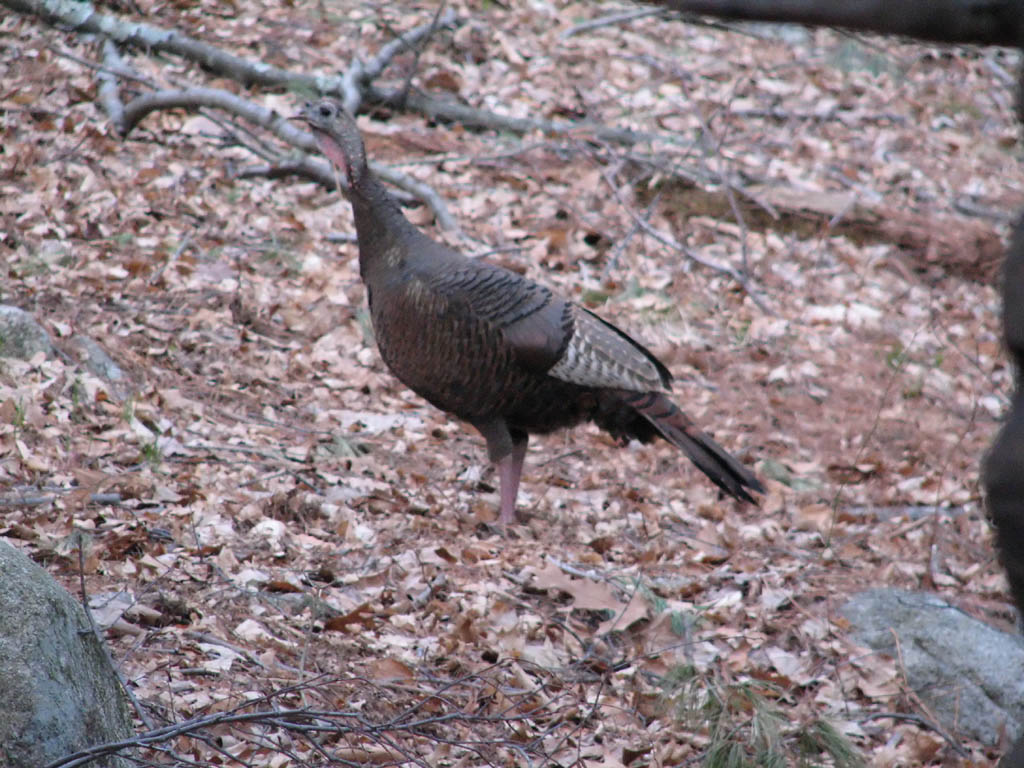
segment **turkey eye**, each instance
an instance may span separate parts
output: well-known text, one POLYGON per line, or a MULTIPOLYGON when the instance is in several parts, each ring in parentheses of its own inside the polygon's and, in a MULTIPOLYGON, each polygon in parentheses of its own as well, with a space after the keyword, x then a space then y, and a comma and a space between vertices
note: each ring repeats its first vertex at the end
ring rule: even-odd
POLYGON ((331 117, 331 111, 330 107, 326 105, 322 105, 319 110, 322 117, 331 117))

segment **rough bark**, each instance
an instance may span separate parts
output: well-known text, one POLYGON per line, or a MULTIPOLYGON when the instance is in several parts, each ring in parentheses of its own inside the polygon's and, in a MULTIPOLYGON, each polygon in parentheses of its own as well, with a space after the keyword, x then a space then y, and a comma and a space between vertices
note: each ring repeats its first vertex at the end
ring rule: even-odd
POLYGON ((804 24, 814 26, 832 26, 867 32, 898 35, 943 43, 1015 46, 1020 39, 1021 21, 1024 11, 1019 0, 846 0, 842 3, 831 0, 661 0, 660 4, 680 12, 710 15, 727 19, 804 24))

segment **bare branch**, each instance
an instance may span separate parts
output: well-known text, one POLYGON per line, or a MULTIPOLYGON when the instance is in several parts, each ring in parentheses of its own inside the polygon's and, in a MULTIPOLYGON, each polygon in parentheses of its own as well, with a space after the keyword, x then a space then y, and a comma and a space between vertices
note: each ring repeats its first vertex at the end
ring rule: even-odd
POLYGON ((622 24, 652 16, 659 16, 667 12, 662 8, 643 8, 611 14, 579 23, 562 32, 559 36, 560 41, 585 32, 589 32, 602 27, 622 24))
POLYGON ((434 213, 439 225, 442 229, 461 235, 460 228, 441 198, 430 186, 396 169, 371 163, 371 167, 380 178, 415 195, 430 207, 434 213))
POLYGON ((113 74, 111 70, 123 68, 116 45, 109 38, 104 40, 102 46, 104 57, 104 61, 108 69, 98 71, 96 77, 99 82, 98 95, 100 102, 118 133, 123 136, 126 132, 124 105, 120 97, 118 77, 113 74))
MULTIPOLYGON (((406 95, 410 92, 412 84, 412 80, 418 68, 420 59, 422 52, 422 46, 418 46, 415 50, 412 64, 408 68, 407 73, 402 88, 402 92, 406 95)), ((439 26, 443 10, 446 12, 445 5, 445 0, 441 0, 438 4, 432 24, 434 27, 439 26)))
POLYGON ((315 143, 311 135, 300 129, 293 123, 273 110, 267 109, 225 90, 205 87, 196 87, 185 90, 164 90, 142 95, 129 102, 125 108, 125 136, 144 118, 153 111, 180 108, 193 110, 199 107, 215 108, 244 119, 271 132, 287 143, 312 152, 315 148, 315 143))
POLYGON ((486 110, 482 110, 448 100, 436 99, 423 93, 413 92, 402 94, 400 90, 386 90, 370 85, 366 88, 366 98, 369 103, 388 105, 400 105, 423 114, 432 119, 458 123, 471 127, 526 133, 537 131, 550 135, 568 135, 581 136, 592 135, 601 140, 626 145, 657 141, 669 143, 680 143, 682 138, 669 134, 659 134, 606 126, 598 123, 558 121, 528 118, 519 118, 501 115, 486 110))
POLYGON ((763 311, 768 314, 775 314, 765 303, 752 287, 747 277, 740 271, 730 265, 721 263, 706 257, 680 243, 668 234, 662 232, 649 223, 647 219, 622 200, 617 187, 607 170, 602 170, 602 177, 621 206, 627 211, 637 227, 658 241, 698 264, 731 277, 757 305, 763 311))
POLYGON ((233 174, 234 178, 246 179, 255 178, 280 179, 295 176, 313 181, 332 191, 337 188, 335 176, 325 164, 307 156, 300 158, 247 166, 233 174))
POLYGON ((52 45, 47 45, 47 49, 60 57, 68 59, 97 72, 106 72, 116 76, 121 79, 137 82, 151 88, 158 88, 157 84, 150 80, 122 65, 112 66, 108 63, 102 64, 86 59, 52 45))
MULTIPOLYGON (((28 495, 22 491, 0 495, 0 507, 22 507, 39 506, 51 504, 60 497, 56 495, 28 495)), ((106 506, 113 506, 120 505, 123 501, 122 495, 118 493, 94 493, 89 495, 87 503, 106 506)), ((62 492, 70 492, 77 489, 70 488, 68 489, 58 489, 62 492)))
POLYGON ((363 88, 368 81, 362 63, 354 56, 351 64, 343 74, 340 81, 340 88, 343 106, 351 114, 356 114, 363 101, 363 88))
MULTIPOLYGON (((129 22, 98 13, 89 5, 71 0, 0 0, 1 4, 23 13, 37 15, 49 23, 68 26, 78 31, 103 35, 121 43, 149 50, 171 53, 201 64, 204 68, 247 85, 264 85, 340 97, 353 114, 364 101, 376 104, 398 105, 421 113, 431 118, 479 127, 523 133, 539 131, 549 135, 592 135, 601 140, 627 145, 655 141, 678 143, 682 140, 675 135, 643 132, 597 124, 510 117, 402 89, 384 90, 372 84, 397 54, 429 35, 435 28, 457 24, 457 16, 449 10, 438 19, 413 29, 384 46, 375 57, 365 64, 356 59, 343 74, 330 76, 299 74, 227 53, 211 45, 173 31, 142 23, 129 22)), ((128 131, 140 117, 133 122, 130 114, 125 118, 128 131)))
MULTIPOLYGON (((318 689, 330 692, 342 686, 365 697, 391 698, 395 685, 378 685, 361 678, 342 679, 325 676, 290 686, 223 712, 208 714, 142 732, 128 739, 88 747, 49 763, 45 768, 71 768, 133 749, 167 750, 166 744, 182 737, 198 740, 240 766, 247 763, 214 747, 209 741, 211 730, 229 728, 236 739, 260 744, 272 751, 285 752, 279 739, 272 738, 272 732, 284 733, 310 751, 340 764, 365 765, 381 760, 390 763, 427 765, 412 747, 417 743, 448 744, 482 758, 473 764, 496 764, 486 756, 495 747, 516 751, 526 764, 534 764, 530 757, 543 757, 546 765, 554 755, 544 737, 574 732, 573 718, 566 716, 577 708, 575 696, 565 690, 553 695, 545 689, 546 671, 531 666, 527 676, 523 661, 511 661, 454 679, 438 679, 425 675, 414 689, 398 688, 416 698, 390 716, 376 717, 368 711, 276 706, 277 701, 318 689), (501 703, 483 710, 479 705, 479 685, 496 686, 492 674, 504 670, 518 684, 513 688, 504 685, 501 703), (453 736, 437 727, 449 723, 463 726, 465 735, 453 736), (523 728, 531 730, 533 738, 522 742, 523 728), (549 724, 538 728, 538 717, 549 724)), ((312 764, 295 754, 294 763, 301 766, 312 764)), ((335 694, 330 700, 348 700, 335 694)))
POLYGON ((344 106, 352 114, 356 114, 362 105, 366 86, 379 76, 395 57, 402 52, 411 48, 433 33, 436 29, 451 26, 458 23, 457 17, 454 11, 449 9, 441 13, 441 7, 431 22, 412 29, 383 46, 369 62, 365 63, 354 57, 348 69, 341 75, 339 87, 344 106))
MULTIPOLYGON (((315 140, 311 134, 298 128, 295 123, 277 113, 222 89, 197 87, 184 90, 166 90, 139 96, 125 107, 125 126, 127 132, 153 111, 178 108, 191 109, 210 107, 226 112, 267 130, 290 145, 311 153, 317 151, 315 140)), ((395 169, 372 162, 371 167, 379 177, 401 189, 408 191, 430 207, 443 230, 459 233, 458 224, 438 194, 427 185, 395 169)), ((288 162, 289 169, 302 175, 317 180, 329 188, 334 189, 334 175, 330 167, 322 161, 311 158, 288 162)))
POLYGON ((439 29, 453 26, 458 24, 458 19, 455 11, 449 8, 427 23, 412 29, 382 47, 376 56, 364 65, 364 72, 369 80, 376 79, 397 55, 413 47, 439 29))
MULTIPOLYGON (((629 243, 636 234, 642 230, 640 226, 635 219, 628 232, 618 240, 602 271, 602 276, 606 278, 610 275, 613 270, 617 268, 619 259, 626 249, 629 243)), ((658 192, 649 203, 644 211, 640 216, 645 221, 649 221, 661 197, 660 192, 658 192)))
MULTIPOLYGON (((140 22, 130 22, 97 12, 91 4, 69 0, 0 0, 3 5, 21 13, 38 16, 50 24, 66 26, 76 31, 101 35, 122 44, 134 46, 148 51, 174 54, 199 64, 214 73, 228 77, 247 86, 258 85, 340 96, 345 96, 344 76, 298 74, 262 62, 233 55, 214 46, 175 31, 140 22)), ((383 48, 368 66, 362 68, 361 80, 368 81, 378 76, 397 54, 427 35, 439 26, 449 26, 459 23, 456 14, 450 11, 439 20, 411 30, 383 48)))
POLYGON ((85 582, 85 560, 84 543, 85 535, 81 532, 77 532, 78 572, 82 606, 94 638, 106 661, 110 670, 117 679, 124 693, 132 704, 139 718, 147 728, 152 728, 153 724, 146 711, 132 691, 120 669, 114 661, 109 649, 103 639, 94 618, 85 582))
POLYGON ((914 723, 922 727, 933 731, 943 738, 948 745, 961 756, 970 757, 970 752, 963 747, 958 740, 949 735, 935 720, 915 713, 880 712, 870 714, 861 719, 861 723, 884 719, 889 719, 914 723))
POLYGON ((3 4, 16 11, 37 16, 52 25, 60 24, 76 31, 101 35, 122 44, 130 45, 151 51, 175 54, 195 62, 212 71, 250 85, 281 86, 310 90, 321 90, 319 86, 337 79, 295 74, 258 61, 248 60, 225 52, 211 45, 171 30, 166 30, 148 23, 130 22, 97 12, 91 4, 69 0, 2 0, 3 4))
POLYGON ((668 247, 678 252, 694 262, 713 270, 729 276, 746 292, 764 313, 772 315, 776 314, 765 304, 763 300, 752 288, 746 277, 730 265, 721 263, 703 256, 697 252, 683 245, 670 236, 655 228, 630 208, 629 212, 641 229, 652 237, 668 247))

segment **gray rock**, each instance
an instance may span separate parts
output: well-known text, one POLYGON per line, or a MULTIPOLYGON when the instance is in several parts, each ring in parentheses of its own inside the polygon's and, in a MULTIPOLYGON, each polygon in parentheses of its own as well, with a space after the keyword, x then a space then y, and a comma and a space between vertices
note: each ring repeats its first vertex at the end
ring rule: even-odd
POLYGON ((49 335, 31 314, 17 307, 6 305, 0 305, 0 357, 15 358, 27 360, 42 350, 48 358, 53 355, 54 349, 49 335))
POLYGON ((965 735, 989 745, 996 745, 1002 729, 1013 738, 1024 732, 1024 642, 1020 637, 1003 632, 971 617, 932 594, 892 589, 874 589, 859 594, 842 607, 841 612, 852 624, 856 641, 879 652, 902 659, 908 684, 951 733, 965 735))
POLYGON ((107 382, 110 388, 110 394, 118 401, 124 401, 133 393, 132 383, 123 371, 100 344, 91 338, 82 334, 76 334, 67 341, 66 350, 83 364, 96 376, 107 382))
MULTIPOLYGON (((128 738, 133 734, 125 697, 80 604, 47 573, 4 540, 0 539, 0 718, 0 765, 4 768, 37 768, 85 747, 128 738)), ((110 758, 89 765, 127 767, 127 760, 110 758)))
POLYGON ((739 25, 749 33, 757 37, 768 40, 777 40, 794 47, 804 46, 813 42, 813 31, 799 24, 777 23, 749 22, 739 25))

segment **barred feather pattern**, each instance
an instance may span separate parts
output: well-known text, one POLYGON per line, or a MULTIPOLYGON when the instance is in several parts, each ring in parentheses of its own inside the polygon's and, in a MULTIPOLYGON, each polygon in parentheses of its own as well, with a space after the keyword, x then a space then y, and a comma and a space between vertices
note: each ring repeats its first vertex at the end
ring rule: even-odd
POLYGON ((706 434, 697 429, 695 425, 676 405, 663 394, 658 392, 641 393, 620 391, 619 396, 624 404, 645 418, 664 439, 682 450, 693 463, 714 483, 731 496, 746 501, 754 501, 746 489, 763 492, 763 488, 751 471, 728 453, 706 434))
POLYGON ((568 382, 562 382, 546 374, 571 331, 557 322, 563 313, 561 303, 543 292, 511 291, 522 277, 502 270, 499 275, 484 269, 433 278, 426 284, 422 278, 408 277, 400 288, 382 285, 370 286, 371 315, 380 353, 396 377, 432 404, 475 424, 497 417, 504 419, 511 429, 526 432, 545 432, 583 422, 597 405, 593 392, 568 382), (516 320, 548 314, 553 320, 543 326, 551 331, 550 349, 540 342, 533 348, 508 344, 508 337, 516 333, 516 320), (510 302, 502 297, 502 285, 510 295, 518 297, 510 302), (473 289, 480 285, 492 290, 478 293, 473 289))
POLYGON ((667 370, 652 354, 621 331, 584 309, 573 305, 574 332, 561 359, 549 370, 549 374, 558 379, 590 387, 610 387, 641 391, 669 389, 671 379, 667 370))
POLYGON ((345 165, 360 249, 360 273, 367 288, 372 322, 381 356, 399 380, 435 406, 473 424, 486 439, 490 458, 498 464, 502 482, 501 521, 511 520, 529 433, 543 433, 591 420, 620 440, 663 438, 679 448, 721 489, 738 499, 752 501, 748 490, 763 490, 754 475, 696 427, 663 393, 672 386, 670 372, 650 351, 610 323, 517 273, 467 257, 427 237, 404 217, 398 204, 368 168, 358 128, 337 102, 326 100, 307 106, 303 114, 328 157, 345 165))

